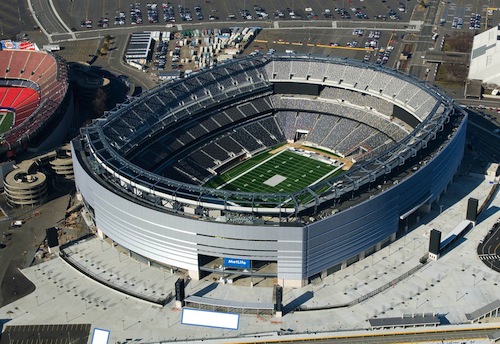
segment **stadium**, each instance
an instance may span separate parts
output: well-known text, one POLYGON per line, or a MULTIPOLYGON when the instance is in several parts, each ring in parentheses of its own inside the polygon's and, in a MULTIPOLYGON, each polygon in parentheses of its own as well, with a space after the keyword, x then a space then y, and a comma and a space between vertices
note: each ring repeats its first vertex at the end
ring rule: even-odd
POLYGON ((135 256, 148 262, 186 271, 192 279, 200 279, 210 274, 220 274, 224 280, 252 276, 268 277, 286 287, 303 286, 365 258, 405 233, 421 212, 428 212, 454 178, 464 153, 467 116, 451 99, 432 86, 410 76, 373 64, 342 58, 289 54, 252 56, 228 62, 158 86, 119 106, 83 129, 72 145, 76 186, 99 236, 109 238, 135 256))
POLYGON ((0 160, 4 161, 17 155, 28 148, 37 151, 41 151, 61 142, 65 137, 73 111, 72 95, 69 91, 68 70, 66 62, 61 58, 46 52, 35 50, 32 44, 27 50, 20 50, 23 46, 10 41, 2 41, 2 49, 0 53, 0 134, 1 138, 0 151, 0 160))

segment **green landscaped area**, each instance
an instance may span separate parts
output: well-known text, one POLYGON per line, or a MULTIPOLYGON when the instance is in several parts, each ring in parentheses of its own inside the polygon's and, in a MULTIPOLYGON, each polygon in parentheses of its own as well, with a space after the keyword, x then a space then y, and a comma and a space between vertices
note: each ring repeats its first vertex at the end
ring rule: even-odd
POLYGON ((14 117, 14 113, 9 111, 10 112, 0 112, 0 134, 2 134, 10 130, 12 126, 14 117))
POLYGON ((247 161, 224 173, 207 183, 208 187, 237 191, 250 192, 279 193, 285 193, 297 191, 326 178, 330 178, 343 172, 340 167, 332 165, 301 155, 289 150, 284 150, 274 154, 265 152, 247 161))

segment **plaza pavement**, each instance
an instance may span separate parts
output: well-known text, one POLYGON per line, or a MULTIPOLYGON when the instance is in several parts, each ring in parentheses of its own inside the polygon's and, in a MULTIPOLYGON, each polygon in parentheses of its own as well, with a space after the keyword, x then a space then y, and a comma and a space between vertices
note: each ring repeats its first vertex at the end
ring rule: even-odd
MULTIPOLYGON (((325 278, 321 281, 302 288, 284 288, 284 316, 279 318, 268 315, 241 314, 238 330, 187 326, 180 323, 181 311, 171 302, 164 307, 126 295, 99 283, 83 274, 59 257, 28 268, 22 271, 37 287, 33 293, 0 309, 0 319, 12 319, 3 325, 91 323, 93 327, 111 330, 110 343, 121 342, 197 341, 211 338, 217 341, 250 338, 257 334, 277 335, 283 328, 292 333, 314 333, 322 334, 339 331, 366 331, 369 327, 368 318, 398 317, 403 314, 422 313, 435 313, 441 315, 452 324, 463 324, 467 322, 465 315, 500 298, 500 274, 489 269, 476 255, 476 246, 500 215, 500 198, 497 194, 479 217, 476 226, 446 254, 437 261, 431 261, 411 276, 367 300, 348 308, 290 312, 294 307, 311 308, 345 303, 364 295, 393 280, 419 264, 419 260, 427 251, 429 230, 433 228, 442 231, 442 238, 464 219, 468 197, 478 198, 480 206, 491 189, 491 180, 481 175, 457 176, 445 196, 428 214, 422 215, 419 223, 405 236, 371 256, 325 278)), ((164 297, 173 292, 175 280, 183 276, 139 262, 97 237, 79 241, 65 250, 71 260, 80 268, 122 288, 151 297, 164 297)), ((209 288, 214 281, 207 279, 198 281, 191 280, 186 286, 186 296, 204 290, 204 297, 238 301, 272 303, 272 287, 255 287, 217 284, 215 288, 209 288)))

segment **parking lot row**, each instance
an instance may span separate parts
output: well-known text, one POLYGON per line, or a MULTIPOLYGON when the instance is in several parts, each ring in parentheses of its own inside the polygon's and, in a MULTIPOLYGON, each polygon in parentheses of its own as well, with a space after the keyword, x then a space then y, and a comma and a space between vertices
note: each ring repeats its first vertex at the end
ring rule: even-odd
MULTIPOLYGON (((442 26, 451 26, 452 29, 463 29, 465 25, 467 27, 471 30, 484 28, 484 24, 486 20, 487 5, 483 5, 479 8, 475 8, 471 5, 461 6, 451 5, 451 7, 448 3, 445 7, 439 23, 441 27, 442 26), (463 23, 468 21, 468 25, 466 24, 463 23)), ((491 19, 487 21, 491 21, 491 19)))
MULTIPOLYGON (((270 15, 265 9, 255 4, 252 10, 246 9, 240 9, 239 13, 228 13, 226 18, 221 18, 213 14, 208 14, 208 20, 217 20, 222 19, 230 21, 233 20, 251 20, 256 19, 263 20, 272 18, 277 19, 300 19, 302 20, 333 19, 337 14, 339 18, 349 20, 354 18, 361 19, 370 19, 364 10, 359 7, 343 8, 325 9, 321 14, 317 14, 312 8, 305 8, 305 13, 300 15, 300 11, 288 8, 285 10, 277 10, 270 15)), ((173 23, 177 22, 179 16, 181 21, 193 21, 193 17, 202 22, 205 18, 201 6, 194 6, 195 15, 193 15, 190 9, 179 4, 177 9, 178 17, 176 14, 176 10, 171 3, 162 3, 160 7, 155 3, 147 3, 147 17, 149 23, 156 24, 160 23, 160 12, 159 7, 163 12, 163 21, 166 23, 173 23)), ((135 25, 144 23, 141 7, 141 3, 130 4, 130 18, 127 18, 126 12, 120 9, 116 11, 114 18, 114 25, 125 25, 128 23, 135 25)), ((401 16, 394 9, 390 9, 384 14, 380 14, 373 17, 376 20, 401 20, 401 16)), ((108 27, 112 21, 107 17, 100 17, 97 27, 108 27)), ((93 19, 86 18, 81 21, 81 28, 93 28, 93 19)), ((400 12, 406 11, 406 8, 401 2, 398 8, 400 12)))
POLYGON ((262 4, 224 0, 215 2, 208 0, 200 1, 194 0, 163 2, 128 2, 120 0, 106 1, 101 4, 90 0, 80 1, 72 1, 69 6, 64 0, 55 0, 57 10, 65 20, 69 27, 73 27, 75 32, 79 22, 81 28, 91 29, 93 28, 125 25, 156 24, 168 24, 188 22, 225 21, 302 20, 385 20, 390 21, 409 20, 411 9, 407 7, 408 1, 394 0, 377 0, 369 2, 359 0, 341 1, 333 2, 316 0, 313 7, 306 1, 297 1, 291 3, 274 0, 266 0, 262 4))

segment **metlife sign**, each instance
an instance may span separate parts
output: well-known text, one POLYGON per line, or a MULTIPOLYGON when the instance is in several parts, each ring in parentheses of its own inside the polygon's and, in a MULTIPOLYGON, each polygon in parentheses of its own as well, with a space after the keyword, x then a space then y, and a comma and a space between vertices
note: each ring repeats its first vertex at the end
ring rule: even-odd
POLYGON ((249 269, 250 267, 250 260, 234 258, 224 258, 223 261, 225 267, 241 268, 245 268, 249 269))

